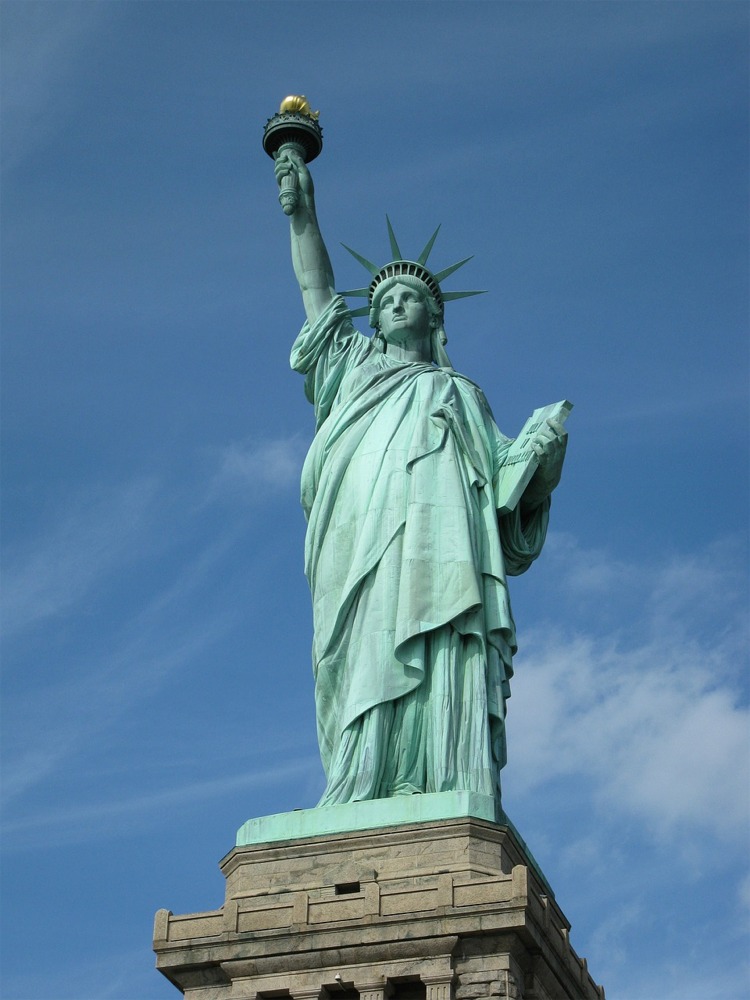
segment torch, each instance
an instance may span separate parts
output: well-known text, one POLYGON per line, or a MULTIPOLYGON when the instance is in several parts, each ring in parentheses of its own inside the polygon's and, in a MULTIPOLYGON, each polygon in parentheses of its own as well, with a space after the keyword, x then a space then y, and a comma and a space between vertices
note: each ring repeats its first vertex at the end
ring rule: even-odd
MULTIPOLYGON (((319 112, 312 112, 309 103, 305 97, 300 95, 287 96, 282 102, 279 112, 270 118, 264 126, 263 149, 275 160, 280 153, 293 151, 300 155, 305 163, 311 162, 322 150, 322 129, 318 122, 319 112)), ((299 199, 298 178, 293 172, 281 178, 279 200, 285 215, 293 215, 298 205, 299 199)))

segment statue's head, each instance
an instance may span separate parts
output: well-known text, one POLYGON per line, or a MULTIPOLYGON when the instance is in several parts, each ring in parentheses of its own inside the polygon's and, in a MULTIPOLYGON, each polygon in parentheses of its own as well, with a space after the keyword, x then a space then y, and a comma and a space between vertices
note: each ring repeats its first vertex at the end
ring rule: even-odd
POLYGON ((369 324, 375 330, 379 329, 379 322, 380 306, 385 296, 394 286, 399 285, 412 289, 426 305, 432 326, 442 325, 443 313, 442 304, 438 302, 425 282, 418 277, 410 275, 394 275, 381 281, 374 290, 369 312, 369 324))
POLYGON ((350 316, 369 315, 370 326, 375 330, 373 341, 380 350, 385 350, 385 343, 379 329, 380 304, 387 289, 398 282, 418 291, 423 296, 430 312, 432 330, 431 341, 432 360, 441 367, 452 367, 443 346, 447 341, 443 325, 443 310, 445 301, 480 294, 476 291, 458 292, 444 292, 441 287, 441 281, 472 258, 466 258, 438 272, 434 273, 427 268, 426 263, 439 229, 435 231, 416 261, 403 259, 390 222, 386 217, 391 248, 394 258, 391 262, 380 268, 344 244, 345 248, 367 269, 373 278, 368 286, 348 291, 340 294, 368 298, 368 306, 350 310, 350 316))
POLYGON ((412 290, 425 305, 430 329, 431 360, 441 367, 451 367, 444 345, 447 341, 443 323, 443 312, 442 303, 435 298, 429 285, 416 275, 410 274, 395 274, 382 279, 374 289, 369 312, 369 325, 374 329, 373 342, 378 350, 385 351, 386 342, 381 330, 380 314, 381 304, 393 290, 400 286, 412 290))

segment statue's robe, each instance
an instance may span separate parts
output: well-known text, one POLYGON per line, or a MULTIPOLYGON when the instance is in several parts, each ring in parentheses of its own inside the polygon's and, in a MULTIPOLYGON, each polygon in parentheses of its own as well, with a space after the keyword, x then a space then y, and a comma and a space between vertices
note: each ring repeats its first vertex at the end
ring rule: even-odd
POLYGON ((313 602, 314 633, 313 656, 319 745, 328 783, 321 805, 406 793, 465 789, 499 797, 499 771, 505 762, 504 718, 516 641, 505 576, 523 573, 542 550, 548 519, 548 499, 523 519, 519 509, 499 518, 495 498, 497 476, 511 442, 498 429, 480 388, 451 369, 393 360, 354 329, 343 300, 338 296, 312 326, 305 324, 292 349, 291 366, 306 376, 305 391, 315 408, 317 431, 302 472, 302 502, 308 521, 305 561, 313 602))

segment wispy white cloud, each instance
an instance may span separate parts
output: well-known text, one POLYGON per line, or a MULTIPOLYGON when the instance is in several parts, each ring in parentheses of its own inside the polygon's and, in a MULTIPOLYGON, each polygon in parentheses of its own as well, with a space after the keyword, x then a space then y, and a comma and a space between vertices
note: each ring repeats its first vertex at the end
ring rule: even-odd
POLYGON ((267 440, 255 440, 231 443, 218 453, 218 468, 209 495, 213 499, 229 495, 255 499, 260 494, 286 489, 298 484, 306 447, 300 435, 296 434, 290 437, 267 440))
POLYGON ((572 536, 550 535, 545 572, 558 582, 554 592, 541 600, 534 628, 524 629, 509 711, 509 763, 505 785, 505 804, 523 831, 574 924, 574 941, 613 1000, 650 1000, 654 997, 741 997, 747 992, 748 968, 726 957, 746 953, 748 925, 741 880, 746 869, 750 806, 750 717, 747 675, 746 575, 738 539, 724 538, 691 553, 653 553, 637 559, 585 548, 572 536), (708 934, 721 940, 697 974, 686 952, 698 953, 708 934), (645 936, 663 943, 641 972, 633 959, 645 936))
POLYGON ((94 487, 66 502, 64 508, 56 512, 53 522, 36 537, 15 543, 6 539, 3 556, 2 605, 3 634, 6 638, 42 620, 65 612, 87 595, 102 578, 133 559, 154 516, 157 485, 154 479, 143 479, 108 489, 94 487))
POLYGON ((230 497, 255 502, 297 485, 306 447, 299 435, 283 439, 259 439, 252 442, 232 443, 211 453, 204 481, 192 484, 182 498, 178 488, 150 477, 105 487, 95 484, 62 502, 47 525, 35 537, 14 541, 6 535, 3 551, 2 597, 2 634, 5 640, 43 620, 71 612, 112 573, 171 544, 185 533, 188 521, 207 504, 230 497))
POLYGON ((135 835, 145 828, 161 822, 166 812, 182 815, 194 808, 202 809, 212 800, 225 799, 237 794, 292 782, 296 785, 307 780, 320 769, 317 753, 273 763, 254 760, 252 770, 228 775, 213 776, 210 780, 185 783, 146 794, 133 795, 111 799, 104 797, 94 802, 34 811, 34 815, 4 823, 2 828, 5 845, 27 850, 38 844, 40 837, 46 839, 50 829, 54 829, 56 842, 73 843, 85 842, 121 830, 125 822, 129 835, 135 835))
POLYGON ((607 990, 607 996, 615 1000, 650 1000, 657 997, 661 1000, 697 1000, 704 997, 713 1000, 743 1000, 747 997, 750 984, 750 964, 741 952, 735 955, 735 961, 727 963, 720 968, 710 963, 708 970, 700 961, 697 951, 692 951, 660 966, 651 964, 646 975, 637 968, 639 963, 631 959, 628 973, 624 978, 629 984, 626 990, 619 991, 615 994, 607 990))
MULTIPOLYGON (((178 635, 171 623, 146 625, 147 615, 138 616, 123 634, 112 638, 113 648, 108 657, 83 657, 59 682, 35 686, 29 693, 12 697, 12 712, 8 711, 8 697, 5 706, 5 755, 2 794, 5 805, 54 775, 76 754, 85 747, 89 752, 103 733, 111 731, 120 718, 136 704, 153 695, 173 672, 187 669, 197 656, 222 636, 228 627, 227 616, 215 613, 207 613, 202 619, 183 626, 178 635)), ((161 596, 157 602, 166 608, 161 596)))
POLYGON ((4 761, 3 800, 8 803, 51 777, 142 700, 150 698, 176 672, 186 670, 213 645, 219 642, 246 612, 240 599, 230 603, 214 599, 231 566, 231 554, 248 522, 225 518, 203 521, 207 496, 214 494, 213 484, 229 475, 251 483, 253 462, 264 470, 254 478, 273 491, 296 475, 292 449, 281 442, 259 443, 254 453, 230 447, 202 471, 203 479, 188 486, 149 479, 80 491, 35 535, 4 546, 3 597, 6 680, 4 706, 4 761), (40 650, 45 661, 30 674, 13 665, 33 663, 40 650), (57 627, 53 634, 42 631, 52 619, 57 627), (53 636, 66 635, 65 645, 53 636), (93 631, 84 623, 91 616, 93 631))
POLYGON ((638 819, 654 836, 670 839, 679 828, 682 843, 698 832, 738 844, 747 836, 750 778, 750 710, 738 667, 747 653, 747 627, 743 618, 739 577, 730 558, 731 543, 718 543, 698 555, 671 557, 660 565, 629 564, 578 548, 571 539, 558 540, 556 556, 562 559, 566 583, 580 616, 526 634, 510 709, 511 759, 516 786, 531 792, 565 777, 586 781, 604 816, 638 819), (617 598, 626 612, 614 628, 601 625, 595 606, 617 598))

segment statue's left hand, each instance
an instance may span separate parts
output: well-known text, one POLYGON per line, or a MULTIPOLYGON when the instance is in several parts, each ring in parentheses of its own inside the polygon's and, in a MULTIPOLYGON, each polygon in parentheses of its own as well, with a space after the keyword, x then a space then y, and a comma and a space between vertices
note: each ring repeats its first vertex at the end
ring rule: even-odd
POLYGON ((528 507, 536 507, 551 494, 560 481, 567 444, 567 434, 559 420, 547 419, 546 423, 532 441, 531 445, 538 459, 539 466, 524 492, 523 499, 524 505, 528 507))

